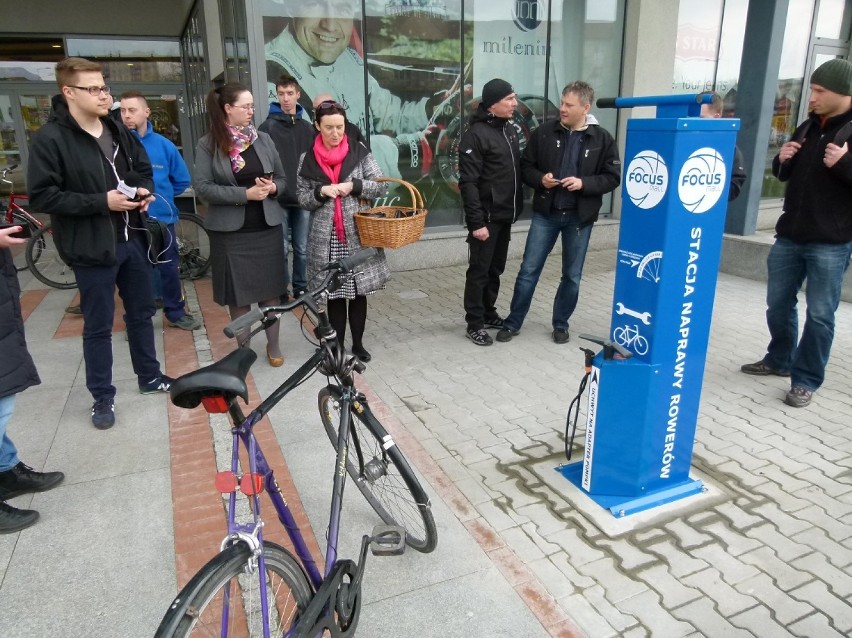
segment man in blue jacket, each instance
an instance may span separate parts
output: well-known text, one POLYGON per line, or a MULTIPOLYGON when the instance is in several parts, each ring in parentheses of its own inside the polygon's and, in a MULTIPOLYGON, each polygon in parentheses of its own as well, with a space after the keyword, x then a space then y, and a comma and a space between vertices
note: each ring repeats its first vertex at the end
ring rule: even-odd
POLYGON ((292 239, 293 251, 292 285, 294 296, 298 297, 307 287, 307 249, 310 213, 299 205, 297 195, 297 176, 300 156, 312 148, 316 133, 303 108, 298 102, 301 96, 301 89, 296 79, 288 75, 283 75, 276 82, 276 94, 280 102, 271 102, 268 118, 259 126, 259 130, 268 133, 273 140, 281 159, 287 184, 286 189, 279 193, 278 200, 285 212, 284 237, 285 269, 284 275, 285 286, 290 284, 290 274, 287 267, 289 250, 288 231, 292 239))
POLYGON ((189 171, 177 147, 163 136, 155 132, 149 119, 151 111, 144 96, 135 90, 121 94, 121 116, 123 124, 140 140, 148 155, 153 169, 155 198, 149 203, 148 214, 167 225, 169 237, 164 238, 163 253, 157 257, 156 268, 160 278, 164 313, 168 325, 187 330, 195 330, 201 326, 201 322, 186 311, 179 270, 179 257, 174 224, 179 220, 179 213, 173 198, 187 189, 191 182, 189 171))
POLYGON ((116 389, 112 382, 112 334, 116 287, 123 301, 131 361, 141 394, 168 392, 172 379, 162 374, 156 353, 152 320, 155 310, 148 257, 149 242, 143 220, 153 186, 153 175, 146 151, 128 130, 108 116, 112 101, 99 64, 82 58, 69 57, 56 64, 56 78, 60 93, 53 98, 50 119, 32 137, 27 179, 30 203, 35 210, 50 214, 54 240, 61 258, 73 268, 79 290, 84 323, 83 346, 87 387, 94 400, 91 415, 93 425, 100 430, 114 426, 116 389))
POLYGON ((552 315, 553 341, 559 345, 569 341, 569 320, 576 307, 584 262, 593 224, 597 220, 603 196, 618 187, 621 177, 621 164, 616 144, 612 136, 588 115, 595 91, 588 83, 577 81, 563 88, 558 119, 544 123, 535 130, 521 158, 521 169, 524 182, 535 189, 533 204, 534 213, 528 234, 521 266, 515 284, 510 311, 496 337, 499 342, 508 342, 519 332, 530 307, 532 298, 545 262, 560 235, 562 239, 562 276, 555 296, 552 315))

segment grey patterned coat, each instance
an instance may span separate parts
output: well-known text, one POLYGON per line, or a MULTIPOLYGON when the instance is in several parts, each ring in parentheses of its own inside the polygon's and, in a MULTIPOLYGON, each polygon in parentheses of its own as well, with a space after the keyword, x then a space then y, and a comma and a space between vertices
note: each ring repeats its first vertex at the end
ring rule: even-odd
MULTIPOLYGON (((299 205, 311 212, 307 253, 308 280, 312 279, 330 260, 330 241, 333 231, 334 200, 320 195, 319 191, 322 186, 332 183, 318 165, 311 149, 300 158, 297 189, 299 205)), ((388 185, 374 180, 382 175, 380 167, 363 144, 355 144, 350 141, 351 145, 340 172, 340 182, 353 181, 352 195, 342 198, 342 207, 346 239, 346 249, 349 255, 362 248, 353 215, 363 209, 360 200, 371 200, 385 195, 388 185)), ((391 276, 383 250, 379 249, 378 255, 366 263, 354 280, 358 294, 363 295, 383 288, 391 276)))

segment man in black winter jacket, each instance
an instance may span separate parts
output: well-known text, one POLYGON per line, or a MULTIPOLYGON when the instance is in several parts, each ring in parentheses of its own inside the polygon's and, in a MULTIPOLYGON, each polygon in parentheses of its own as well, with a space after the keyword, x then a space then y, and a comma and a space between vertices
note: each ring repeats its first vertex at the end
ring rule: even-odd
POLYGON ((297 177, 299 162, 301 155, 311 149, 315 135, 315 129, 307 117, 304 109, 298 102, 301 96, 301 89, 296 79, 285 74, 276 81, 276 92, 279 102, 271 104, 268 118, 259 126, 259 130, 267 133, 272 137, 282 162, 287 183, 286 189, 278 195, 278 200, 285 212, 284 237, 285 268, 284 277, 285 286, 290 284, 290 273, 287 266, 289 250, 288 231, 292 239, 293 253, 292 283, 294 296, 298 297, 307 287, 307 247, 310 213, 299 206, 297 195, 297 177))
POLYGON ((99 64, 74 56, 57 63, 56 76, 60 94, 53 98, 50 120, 33 135, 28 168, 28 184, 31 206, 42 213, 50 213, 54 239, 60 256, 74 269, 84 321, 83 351, 86 368, 86 384, 93 397, 92 422, 98 429, 107 429, 115 423, 114 402, 116 390, 112 383, 112 332, 115 286, 123 300, 131 360, 142 394, 167 391, 171 380, 162 374, 155 350, 152 317, 155 313, 147 232, 143 219, 153 185, 153 170, 143 146, 128 130, 108 116, 112 101, 99 64))
POLYGON ((791 377, 791 387, 783 400, 792 407, 805 407, 810 403, 813 393, 822 385, 834 335, 835 313, 839 304, 844 274, 852 254, 852 155, 849 148, 852 143, 852 62, 834 58, 813 71, 810 83, 809 118, 798 127, 791 140, 783 145, 773 161, 773 173, 779 180, 787 182, 783 213, 776 224, 776 240, 768 255, 767 314, 770 341, 763 360, 741 366, 742 372, 753 375, 791 377), (798 328, 797 295, 806 279, 807 320, 799 340, 798 328))
POLYGON ((576 306, 584 262, 593 224, 597 220, 603 196, 618 187, 621 177, 621 164, 615 141, 608 132, 591 120, 589 111, 594 98, 594 90, 586 82, 575 82, 563 88, 559 119, 544 123, 535 130, 522 156, 521 165, 524 182, 535 189, 533 204, 534 213, 527 238, 522 263, 516 280, 509 314, 497 336, 498 341, 507 342, 517 335, 529 310, 534 292, 546 260, 560 234, 562 238, 562 277, 554 300, 552 318, 552 338, 558 345, 569 341, 569 320, 576 306))
POLYGON ((469 259, 464 292, 465 317, 467 325, 466 335, 475 345, 488 346, 493 342, 485 327, 502 328, 502 319, 497 313, 495 305, 498 295, 501 275, 505 268, 512 225, 522 211, 522 188, 519 166, 519 143, 517 131, 511 122, 517 103, 513 87, 502 79, 493 79, 484 85, 480 103, 459 143, 459 183, 468 231, 469 259))
POLYGON ((18 509, 4 502, 19 495, 49 490, 59 484, 65 478, 62 472, 39 472, 19 461, 16 447, 6 432, 8 423, 13 413, 17 394, 41 382, 26 345, 21 309, 19 283, 9 247, 14 245, 23 246, 27 240, 11 236, 22 229, 18 227, 0 228, 0 354, 0 447, 0 534, 17 532, 35 523, 40 515, 34 510, 18 509))

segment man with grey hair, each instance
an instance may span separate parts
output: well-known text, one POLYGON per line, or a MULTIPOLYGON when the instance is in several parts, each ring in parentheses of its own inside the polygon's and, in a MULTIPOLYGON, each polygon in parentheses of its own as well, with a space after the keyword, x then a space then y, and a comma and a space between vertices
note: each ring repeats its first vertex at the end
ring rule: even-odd
POLYGON ((534 292, 546 260, 560 234, 562 239, 562 276, 554 301, 552 317, 552 338, 558 345, 569 341, 569 320, 576 306, 584 262, 593 224, 597 220, 603 196, 619 186, 621 178, 621 163, 614 137, 590 118, 589 111, 594 98, 594 89, 588 84, 577 80, 563 88, 558 118, 543 124, 534 131, 521 158, 521 169, 524 183, 535 189, 533 200, 533 216, 526 242, 522 263, 515 284, 510 311, 496 337, 499 342, 508 342, 518 334, 529 310, 534 292))

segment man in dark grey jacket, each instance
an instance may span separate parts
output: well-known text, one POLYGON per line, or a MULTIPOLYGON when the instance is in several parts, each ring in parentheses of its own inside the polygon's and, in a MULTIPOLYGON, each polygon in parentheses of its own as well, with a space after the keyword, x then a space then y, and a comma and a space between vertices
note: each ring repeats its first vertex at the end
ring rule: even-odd
POLYGON ((17 393, 41 382, 26 345, 20 302, 20 288, 9 247, 17 244, 21 246, 26 243, 25 239, 12 237, 21 227, 0 228, 0 353, 0 456, 0 534, 17 532, 35 523, 39 517, 38 511, 19 509, 9 505, 5 501, 20 495, 48 490, 59 484, 65 478, 62 472, 41 473, 19 461, 16 447, 6 433, 7 425, 13 413, 17 393))
POLYGON ((562 235, 562 276, 554 301, 552 320, 552 338, 558 345, 569 341, 569 320, 576 306, 584 262, 592 228, 601 207, 603 195, 614 190, 621 182, 621 163, 615 141, 609 133, 591 120, 588 114, 594 98, 594 89, 586 83, 577 81, 566 86, 562 93, 559 119, 544 123, 535 130, 522 156, 521 165, 524 182, 535 189, 533 204, 534 214, 528 234, 521 266, 515 284, 509 315, 497 335, 497 341, 508 342, 519 332, 527 313, 544 264, 558 237, 562 235))

